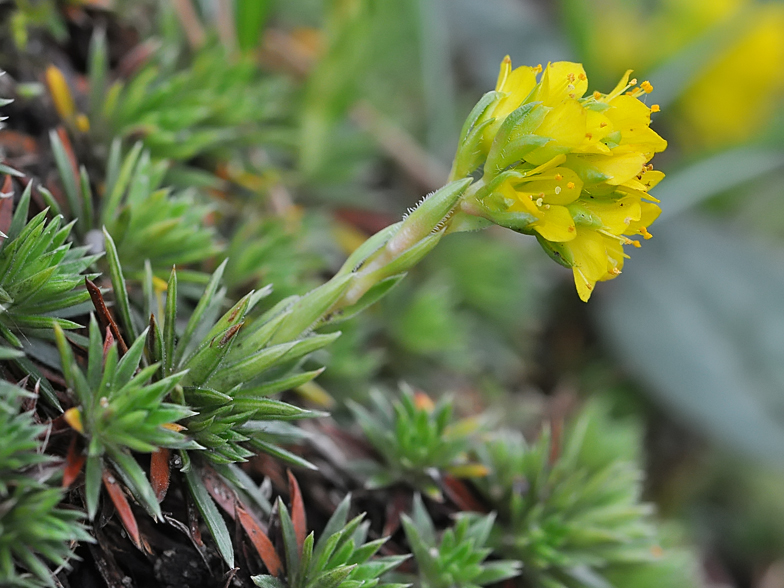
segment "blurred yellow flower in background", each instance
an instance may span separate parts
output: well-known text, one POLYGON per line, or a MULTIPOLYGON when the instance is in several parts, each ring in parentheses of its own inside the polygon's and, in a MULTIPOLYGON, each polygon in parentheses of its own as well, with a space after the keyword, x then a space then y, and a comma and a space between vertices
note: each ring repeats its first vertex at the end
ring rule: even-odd
POLYGON ((582 5, 584 18, 573 21, 581 29, 582 51, 587 62, 598 71, 618 74, 631 60, 643 71, 651 71, 682 51, 701 51, 699 45, 706 42, 712 52, 686 86, 673 109, 678 122, 674 127, 686 148, 714 148, 742 142, 759 133, 781 103, 784 91, 784 4, 780 2, 759 3, 752 0, 662 0, 652 9, 650 3, 637 0, 565 0, 569 6, 582 5))

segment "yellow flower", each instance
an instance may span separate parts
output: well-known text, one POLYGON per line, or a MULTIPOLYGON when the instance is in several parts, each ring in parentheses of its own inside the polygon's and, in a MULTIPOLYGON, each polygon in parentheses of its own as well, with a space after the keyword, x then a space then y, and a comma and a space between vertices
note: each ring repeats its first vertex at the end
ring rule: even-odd
POLYGON ((630 80, 630 70, 610 93, 587 93, 588 81, 581 64, 567 62, 549 63, 537 81, 538 68, 524 67, 512 70, 509 58, 503 61, 496 90, 500 95, 485 113, 485 120, 493 120, 484 128, 482 140, 487 152, 483 180, 474 193, 482 215, 491 220, 536 235, 543 247, 562 264, 572 268, 577 289, 582 300, 587 301, 598 281, 608 280, 620 275, 626 256, 623 245, 640 246, 640 241, 630 237, 651 238, 648 228, 661 211, 647 191, 664 177, 648 163, 655 154, 664 150, 668 144, 650 126, 652 109, 639 98, 653 90, 651 83, 630 80))

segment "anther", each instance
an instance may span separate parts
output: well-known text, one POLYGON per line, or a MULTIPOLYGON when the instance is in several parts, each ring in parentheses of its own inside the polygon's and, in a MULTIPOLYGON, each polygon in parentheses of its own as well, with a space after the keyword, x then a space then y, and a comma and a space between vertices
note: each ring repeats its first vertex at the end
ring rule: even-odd
POLYGON ((560 186, 556 186, 554 191, 556 195, 560 194, 562 189, 561 188, 560 186))
POLYGON ((580 73, 578 76, 578 77, 581 81, 585 81, 587 78, 586 74, 584 73, 580 73))
POLYGON ((563 178, 563 176, 559 173, 555 175, 555 180, 557 181, 561 181, 563 178))
POLYGON ((652 113, 655 113, 660 112, 660 106, 657 104, 653 104, 650 109, 652 113))
POLYGON ((607 122, 604 122, 604 121, 600 123, 600 128, 603 128, 607 126, 607 122))
POLYGON ((575 80, 575 74, 571 72, 567 74, 567 78, 570 82, 574 82, 575 80))
POLYGON ((649 93, 653 91, 653 87, 651 83, 650 82, 646 80, 641 85, 642 90, 647 93, 649 93))
POLYGON ((590 140, 591 138, 592 140, 592 133, 586 133, 586 138, 590 140))
POLYGON ((543 198, 539 197, 535 202, 538 207, 541 207, 543 203, 543 198))
POLYGON ((594 99, 599 100, 601 97, 602 96, 600 92, 598 91, 594 91, 593 95, 594 99))
POLYGON ((574 182, 568 182, 567 184, 567 188, 570 189, 570 190, 575 188, 575 186, 574 182))

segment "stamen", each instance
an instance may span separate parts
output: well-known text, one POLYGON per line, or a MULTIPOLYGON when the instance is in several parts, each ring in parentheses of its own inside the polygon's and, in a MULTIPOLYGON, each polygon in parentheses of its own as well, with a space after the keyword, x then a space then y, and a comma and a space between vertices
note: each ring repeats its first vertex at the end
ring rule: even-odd
POLYGON ((607 122, 604 122, 604 121, 600 123, 600 128, 603 128, 607 126, 607 122))
POLYGON ((650 109, 652 113, 655 113, 660 112, 660 106, 657 104, 653 104, 650 109))
POLYGON ((650 82, 646 80, 641 85, 642 90, 646 93, 649 93, 653 91, 653 87, 651 83, 650 82))

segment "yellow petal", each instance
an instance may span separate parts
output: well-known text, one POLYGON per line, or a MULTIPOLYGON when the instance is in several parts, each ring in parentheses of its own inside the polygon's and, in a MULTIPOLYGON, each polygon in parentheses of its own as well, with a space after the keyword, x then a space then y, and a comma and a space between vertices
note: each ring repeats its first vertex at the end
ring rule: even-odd
POLYGON ((619 82, 616 86, 604 99, 604 101, 609 101, 616 97, 620 95, 625 91, 629 84, 629 79, 631 74, 633 70, 630 69, 626 71, 619 82))
POLYGON ((534 150, 525 156, 525 160, 536 165, 542 164, 560 153, 567 153, 582 144, 585 139, 586 129, 586 112, 583 106, 576 100, 568 99, 553 108, 545 117, 540 126, 536 129, 535 134, 544 137, 550 137, 552 141, 534 150))
POLYGON ((587 90, 587 78, 583 67, 580 63, 564 62, 549 63, 543 74, 541 82, 535 95, 535 99, 540 101, 547 106, 554 106, 567 99, 580 99, 587 90))
POLYGON ((644 154, 636 152, 624 153, 626 154, 608 156, 596 155, 591 155, 579 156, 580 163, 584 165, 588 173, 592 172, 602 174, 607 178, 604 182, 611 186, 617 186, 634 178, 639 175, 648 159, 644 154))
POLYGON ((502 91, 505 83, 512 69, 512 65, 510 56, 506 55, 502 61, 497 81, 496 87, 496 91, 502 91))
POLYGON ((552 205, 549 209, 545 210, 543 216, 537 221, 532 224, 534 228, 544 239, 554 242, 564 242, 573 240, 576 236, 576 230, 574 222, 567 208, 562 206, 552 205))
POLYGON ((508 74, 505 79, 500 90, 506 94, 497 104, 493 110, 491 116, 495 117, 497 122, 501 122, 512 112, 521 106, 536 85, 536 69, 528 66, 522 66, 515 69, 508 74))
POLYGON ((588 199, 581 201, 582 205, 596 216, 600 218, 604 229, 616 235, 620 235, 627 231, 630 223, 641 220, 641 205, 639 197, 630 196, 626 196, 619 199, 588 199))
POLYGON ((545 204, 565 205, 574 202, 579 196, 582 190, 583 183, 576 172, 568 168, 556 167, 545 172, 545 173, 520 180, 514 187, 522 199, 535 200, 541 196, 545 204))

